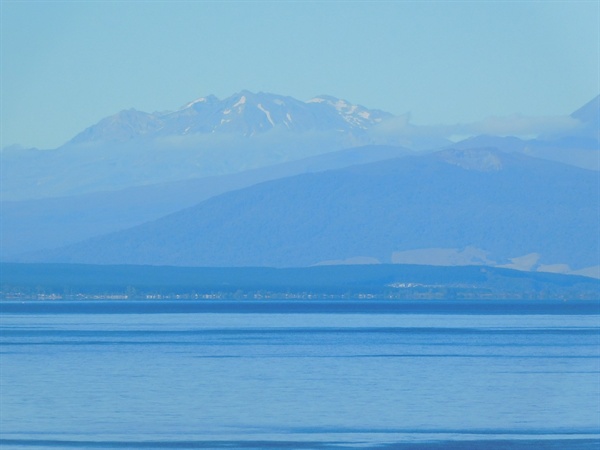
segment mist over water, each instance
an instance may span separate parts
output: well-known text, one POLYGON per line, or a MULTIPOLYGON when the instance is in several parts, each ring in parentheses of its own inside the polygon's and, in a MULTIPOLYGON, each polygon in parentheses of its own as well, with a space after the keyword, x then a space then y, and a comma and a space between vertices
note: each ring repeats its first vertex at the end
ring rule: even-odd
POLYGON ((449 314, 447 306, 436 311, 433 305, 426 314, 397 310, 343 312, 344 307, 312 310, 309 302, 286 313, 282 301, 258 310, 232 303, 217 312, 199 309, 185 313, 157 312, 152 303, 138 302, 120 312, 109 304, 97 304, 92 312, 73 302, 70 309, 57 304, 54 313, 48 303, 19 310, 4 302, 1 315, 0 444, 2 448, 351 448, 467 448, 542 448, 597 448, 600 441, 600 317, 592 310, 557 315, 553 306, 539 307, 535 314, 515 312, 486 314, 480 307, 449 314))

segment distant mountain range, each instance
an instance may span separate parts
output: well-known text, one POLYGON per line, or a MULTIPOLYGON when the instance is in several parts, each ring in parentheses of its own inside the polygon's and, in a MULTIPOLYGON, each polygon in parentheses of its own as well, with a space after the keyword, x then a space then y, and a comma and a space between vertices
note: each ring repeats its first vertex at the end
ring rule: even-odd
POLYGON ((1 203, 2 213, 0 217, 0 245, 3 260, 9 260, 22 253, 55 248, 107 233, 128 228, 195 205, 204 200, 222 193, 247 187, 262 182, 299 174, 317 172, 405 156, 414 152, 399 147, 381 146, 362 146, 238 173, 132 187, 116 191, 104 191, 71 196, 21 201, 6 201, 1 203))
POLYGON ((299 133, 318 131, 334 131, 339 133, 360 135, 373 126, 392 117, 392 114, 351 104, 346 101, 325 95, 316 97, 306 102, 300 101, 288 96, 243 91, 221 101, 212 95, 194 100, 177 111, 150 114, 134 110, 123 111, 102 121, 79 134, 68 143, 75 144, 99 141, 125 141, 141 137, 154 138, 161 136, 204 134, 209 133, 231 133, 249 137, 278 128, 299 133))
POLYGON ((597 172, 586 170, 516 154, 510 154, 488 149, 474 150, 447 150, 426 155, 412 156, 353 166, 344 169, 294 176, 267 182, 216 196, 193 206, 155 221, 55 250, 30 255, 21 261, 105 264, 138 264, 194 266, 306 266, 318 264, 377 263, 415 263, 441 265, 480 264, 530 270, 595 274, 600 253, 598 238, 600 201, 597 172))
POLYGON ((600 276, 598 232, 600 141, 600 96, 570 115, 579 126, 531 139, 508 136, 474 136, 456 143, 414 128, 404 136, 391 133, 400 118, 325 95, 304 102, 280 95, 244 91, 221 101, 212 95, 193 101, 176 111, 151 114, 133 110, 123 111, 90 127, 56 150, 8 148, 2 151, 0 258, 4 261, 22 261, 233 266, 302 266, 324 264, 389 263, 440 265, 483 265, 600 276))
MULTIPOLYGON (((323 94, 305 102, 287 96, 243 91, 223 100, 208 96, 193 101, 176 111, 155 113, 127 110, 101 120, 58 148, 49 150, 6 148, 0 153, 2 172, 1 197, 4 202, 77 195, 103 191, 115 191, 126 188, 236 173, 350 148, 368 145, 398 146, 417 151, 432 151, 454 146, 436 127, 419 127, 389 113, 368 108, 323 94)), ((458 143, 460 148, 494 147, 595 170, 599 169, 599 135, 598 104, 600 100, 596 98, 569 116, 580 126, 572 128, 571 134, 556 133, 534 139, 512 139, 494 136, 480 136, 458 143)))
MULTIPOLYGON (((3 200, 23 200, 81 194, 235 173, 313 156, 342 149, 376 143, 369 130, 394 116, 378 110, 372 110, 329 96, 320 96, 305 102, 280 95, 243 91, 223 100, 210 96, 198 99, 173 112, 149 113, 133 110, 122 111, 104 119, 80 133, 61 147, 51 150, 8 148, 1 151, 3 182, 0 187, 3 200)), ((437 139, 438 145, 445 145, 447 140, 437 139)))

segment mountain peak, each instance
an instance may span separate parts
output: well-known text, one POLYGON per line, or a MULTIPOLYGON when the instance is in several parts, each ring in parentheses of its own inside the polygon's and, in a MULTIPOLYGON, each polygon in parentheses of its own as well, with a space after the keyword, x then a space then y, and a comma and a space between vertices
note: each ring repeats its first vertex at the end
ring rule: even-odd
MULTIPOLYGON (((353 138, 364 134, 370 127, 393 115, 377 110, 371 110, 331 96, 323 95, 306 102, 287 96, 261 92, 255 93, 248 90, 242 90, 222 100, 213 95, 203 96, 189 102, 180 109, 174 112, 150 114, 130 109, 104 119, 75 137, 70 143, 80 143, 92 141, 115 141, 124 142, 140 137, 177 136, 214 133, 223 133, 249 137, 263 133, 275 128, 295 132, 313 131, 341 133, 353 138)), ((364 144, 370 142, 365 138, 364 144)))
POLYGON ((597 95, 596 97, 572 113, 571 116, 572 117, 579 120, 583 123, 593 123, 597 125, 600 118, 600 95, 597 95))
POLYGON ((113 115, 103 119, 95 125, 88 128, 77 135, 68 143, 75 144, 98 141, 121 142, 152 133, 160 129, 162 125, 161 119, 155 115, 132 109, 123 110, 113 115))
POLYGON ((340 99, 333 96, 327 95, 325 94, 321 94, 307 101, 307 103, 323 103, 321 102, 334 103, 340 101, 340 99))
POLYGON ((378 110, 370 110, 361 105, 353 104, 346 100, 327 95, 320 95, 307 101, 307 104, 321 105, 325 107, 333 108, 343 119, 343 120, 351 125, 361 129, 366 129, 389 118, 393 117, 392 114, 378 110))
POLYGON ((219 101, 218 98, 213 95, 209 95, 205 97, 201 97, 188 103, 180 109, 186 109, 200 103, 200 104, 204 103, 211 104, 219 101))
POLYGON ((578 131, 580 136, 593 139, 597 144, 600 139, 600 94, 593 99, 571 114, 571 117, 577 120, 581 123, 581 129, 578 131))

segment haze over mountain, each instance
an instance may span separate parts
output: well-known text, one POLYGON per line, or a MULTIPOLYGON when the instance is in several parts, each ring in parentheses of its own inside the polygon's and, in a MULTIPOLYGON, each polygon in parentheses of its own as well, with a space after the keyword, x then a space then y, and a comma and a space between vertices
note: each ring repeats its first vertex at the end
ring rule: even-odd
POLYGON ((230 174, 132 187, 116 191, 104 191, 64 197, 19 201, 8 201, 0 202, 1 213, 0 218, 0 252, 2 260, 8 260, 22 253, 62 246, 95 236, 132 227, 194 205, 213 196, 229 191, 250 186, 257 183, 303 173, 316 172, 404 156, 413 152, 399 147, 379 146, 364 146, 324 154, 291 162, 230 174))
POLYGON ((299 266, 350 262, 413 263, 447 265, 483 264, 532 270, 594 274, 598 265, 599 196, 597 172, 490 149, 451 150, 360 165, 338 170, 296 176, 264 183, 211 198, 195 206, 143 225, 56 250, 30 255, 25 261, 202 266, 299 266))
MULTIPOLYGON (((134 110, 123 111, 98 122, 55 150, 9 148, 2 151, 2 187, 0 250, 2 261, 25 260, 194 265, 260 265, 297 266, 319 264, 367 262, 450 265, 487 264, 530 270, 544 270, 597 275, 599 262, 589 252, 598 247, 597 219, 589 215, 598 201, 598 173, 572 167, 600 170, 600 95, 561 120, 549 120, 536 138, 499 135, 477 135, 451 145, 437 127, 417 127, 407 119, 324 95, 305 102, 279 95, 244 91, 222 100, 210 95, 188 103, 176 111, 150 114, 134 110), (523 228, 535 225, 545 237, 555 236, 549 243, 537 235, 519 239, 523 228), (285 177, 342 168, 348 169, 320 174, 314 181, 285 177), (288 199, 274 198, 269 185, 288 193, 288 199), (377 170, 363 164, 384 160, 377 170), (280 178, 280 184, 252 185, 280 178), (367 142, 387 142, 395 145, 362 145, 367 142), (407 214, 393 213, 400 203, 407 214), (414 155, 403 163, 392 158, 414 155), (428 154, 445 146, 447 152, 428 154), (228 229, 230 220, 237 224, 237 229, 228 229), (551 165, 541 159, 565 163, 551 165), (123 234, 100 237, 120 230, 123 234), (452 163, 463 169, 458 175, 452 163)), ((478 126, 455 126, 457 132, 478 126)))
POLYGON ((456 148, 472 148, 491 147, 508 152, 518 152, 527 155, 559 162, 593 170, 600 170, 600 94, 573 113, 569 117, 578 125, 566 131, 562 130, 550 130, 535 139, 526 139, 510 136, 477 135, 452 145, 456 148))
MULTIPOLYGON (((25 149, 10 147, 1 152, 3 177, 2 200, 20 200, 71 195, 234 173, 299 159, 351 147, 375 143, 368 131, 393 115, 377 110, 372 110, 329 96, 320 96, 305 102, 279 95, 243 91, 223 100, 210 96, 192 101, 177 111, 152 114, 134 110, 123 111, 105 119, 83 131, 64 145, 54 150, 25 149)), ((448 142, 442 139, 436 139, 440 146, 448 142)))
MULTIPOLYGON (((0 154, 2 169, 1 199, 14 201, 75 195, 234 173, 300 159, 342 149, 372 144, 398 146, 420 151, 441 149, 453 145, 447 138, 452 135, 471 134, 491 127, 474 124, 468 125, 420 126, 411 124, 409 115, 399 117, 376 109, 371 109, 323 94, 305 102, 287 96, 243 91, 222 100, 209 96, 192 101, 176 111, 148 113, 130 109, 110 116, 87 128, 61 147, 50 150, 26 149, 15 146, 4 148, 0 154)), ((535 129, 544 131, 544 136, 518 140, 518 151, 534 156, 598 170, 598 97, 563 120, 551 120, 535 129)), ((482 146, 505 147, 504 137, 492 136, 479 137, 460 143, 461 148, 477 148, 482 146)), ((518 119, 518 128, 528 130, 528 119, 518 119)))
POLYGON ((572 117, 580 121, 582 128, 581 134, 585 136, 596 140, 600 139, 600 94, 593 99, 571 114, 572 117))

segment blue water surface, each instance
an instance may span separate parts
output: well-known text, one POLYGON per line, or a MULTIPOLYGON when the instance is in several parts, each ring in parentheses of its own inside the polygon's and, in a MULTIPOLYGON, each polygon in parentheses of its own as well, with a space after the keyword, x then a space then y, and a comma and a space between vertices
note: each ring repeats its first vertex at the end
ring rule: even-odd
POLYGON ((596 305, 478 303, 276 302, 137 302, 2 302, 0 346, 0 448, 348 448, 517 449, 600 449, 600 316, 596 305))

